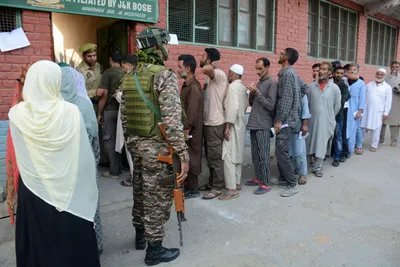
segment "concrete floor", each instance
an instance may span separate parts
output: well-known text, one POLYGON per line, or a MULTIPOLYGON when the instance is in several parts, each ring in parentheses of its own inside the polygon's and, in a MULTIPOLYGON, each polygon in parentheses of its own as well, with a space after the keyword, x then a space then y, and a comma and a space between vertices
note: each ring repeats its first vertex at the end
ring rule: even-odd
MULTIPOLYGON (((375 154, 366 149, 363 156, 355 156, 337 168, 332 167, 330 158, 324 164, 324 178, 316 178, 309 173, 307 185, 302 186, 298 194, 289 198, 281 198, 279 194, 281 189, 275 188, 264 196, 257 196, 252 193, 253 188, 244 187, 239 198, 228 202, 216 200, 207 201, 199 199, 191 199, 186 202, 186 216, 188 220, 183 226, 184 232, 184 246, 181 250, 181 256, 173 262, 159 266, 206 267, 243 266, 292 266, 301 267, 322 266, 372 266, 400 266, 400 148, 392 148, 385 144, 375 154)), ((131 222, 132 197, 130 188, 121 187, 116 180, 101 179, 101 200, 104 237, 104 252, 101 257, 102 267, 117 267, 144 266, 145 251, 136 251, 133 244, 134 234, 131 222)), ((180 244, 175 213, 171 213, 171 218, 167 224, 164 243, 165 247, 176 247, 180 244)), ((0 244, 0 266, 7 267, 15 266, 14 249, 12 240, 0 244)), ((251 165, 247 164, 243 171, 243 181, 254 176, 251 165)), ((276 177, 276 162, 272 161, 272 175, 276 177)), ((249 160, 250 154, 245 157, 249 160)))

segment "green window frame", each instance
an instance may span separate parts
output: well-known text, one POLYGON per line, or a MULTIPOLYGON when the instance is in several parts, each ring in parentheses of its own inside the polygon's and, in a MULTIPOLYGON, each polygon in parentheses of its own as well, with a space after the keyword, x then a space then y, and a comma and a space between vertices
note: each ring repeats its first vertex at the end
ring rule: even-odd
POLYGON ((22 27, 21 12, 21 11, 22 10, 8 7, 2 7, 1 5, 0 10, 0 32, 10 32, 15 29, 18 28, 22 27))
POLYGON ((167 0, 167 27, 170 32, 178 35, 178 39, 182 43, 213 46, 248 50, 272 52, 274 49, 275 19, 275 4, 276 0, 189 0, 185 1, 177 0, 167 0))
POLYGON ((309 57, 316 58, 322 58, 336 60, 338 59, 343 61, 352 62, 356 61, 357 47, 358 23, 358 13, 351 10, 324 0, 309 0, 308 23, 308 31, 307 54, 309 57))
POLYGON ((369 65, 385 66, 389 66, 396 58, 397 45, 398 31, 397 27, 383 22, 373 18, 368 17, 367 26, 367 35, 365 57, 365 63, 369 65))

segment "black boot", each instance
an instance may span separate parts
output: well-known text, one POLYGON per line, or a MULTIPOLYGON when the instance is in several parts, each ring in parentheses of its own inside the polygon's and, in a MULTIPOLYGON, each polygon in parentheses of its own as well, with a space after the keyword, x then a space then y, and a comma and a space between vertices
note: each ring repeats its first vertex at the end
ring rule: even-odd
POLYGON ((160 242, 156 242, 154 243, 149 243, 148 246, 146 253, 145 261, 146 265, 151 266, 156 265, 163 262, 169 262, 174 260, 179 256, 180 252, 180 250, 176 248, 169 249, 162 247, 162 243, 160 242))
POLYGON ((136 227, 136 231, 135 246, 136 250, 144 250, 146 247, 146 242, 144 234, 144 229, 137 229, 136 227))

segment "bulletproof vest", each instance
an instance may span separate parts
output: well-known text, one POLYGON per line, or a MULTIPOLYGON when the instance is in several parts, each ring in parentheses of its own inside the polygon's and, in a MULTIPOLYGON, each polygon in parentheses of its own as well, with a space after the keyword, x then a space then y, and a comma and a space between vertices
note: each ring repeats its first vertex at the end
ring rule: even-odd
MULTIPOLYGON (((123 91, 125 102, 127 125, 127 133, 135 136, 144 137, 162 137, 161 133, 157 125, 158 125, 159 120, 148 105, 142 98, 138 91, 134 77, 134 72, 133 72, 126 75, 122 82, 121 87, 123 91)), ((159 108, 158 100, 154 90, 154 79, 156 74, 165 68, 164 66, 148 64, 139 65, 136 72, 142 89, 147 98, 158 108, 159 108)))

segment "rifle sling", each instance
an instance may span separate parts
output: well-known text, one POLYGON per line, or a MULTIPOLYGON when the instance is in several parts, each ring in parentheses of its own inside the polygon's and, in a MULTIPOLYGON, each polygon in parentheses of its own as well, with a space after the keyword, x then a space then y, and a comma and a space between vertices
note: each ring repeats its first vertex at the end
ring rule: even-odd
POLYGON ((156 116, 159 121, 161 122, 162 120, 161 113, 159 109, 148 99, 143 90, 141 86, 137 75, 135 71, 134 75, 134 79, 139 93, 142 99, 148 106, 156 116))

